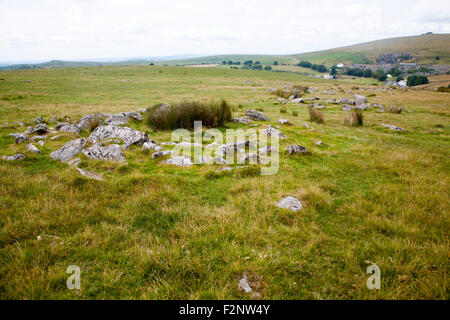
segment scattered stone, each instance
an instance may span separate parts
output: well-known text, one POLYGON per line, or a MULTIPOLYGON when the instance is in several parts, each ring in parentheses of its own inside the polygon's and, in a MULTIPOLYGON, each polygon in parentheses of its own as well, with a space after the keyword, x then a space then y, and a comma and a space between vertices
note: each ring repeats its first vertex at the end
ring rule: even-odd
POLYGON ((344 104, 344 106, 342 108, 343 111, 349 111, 353 109, 354 107, 352 105, 344 104))
POLYGON ((192 166, 193 163, 192 162, 190 158, 182 156, 177 156, 179 157, 173 157, 166 160, 162 163, 169 164, 179 166, 192 166))
POLYGON ((45 145, 44 141, 42 140, 40 140, 37 142, 41 147, 45 145))
POLYGON ((47 138, 47 136, 42 136, 38 135, 38 136, 31 137, 30 140, 31 141, 36 141, 43 140, 47 138))
POLYGON ((125 161, 126 159, 122 152, 122 147, 117 144, 112 144, 107 146, 103 146, 100 142, 91 147, 83 150, 82 151, 83 154, 92 159, 98 160, 119 161, 125 161))
POLYGON ((283 199, 275 205, 278 207, 283 208, 294 212, 298 211, 302 209, 302 205, 300 201, 296 198, 292 196, 288 196, 284 198, 283 199))
POLYGON ((60 138, 62 136, 60 135, 55 135, 57 136, 53 136, 53 137, 49 139, 52 140, 56 140, 60 138))
POLYGON ((67 122, 58 122, 55 126, 55 130, 59 130, 63 127, 71 124, 67 122))
POLYGON ((151 141, 143 143, 142 148, 142 150, 146 151, 151 150, 159 151, 163 149, 163 148, 154 142, 149 142, 151 141))
POLYGON ((395 131, 404 131, 406 130, 402 128, 394 125, 391 125, 382 123, 381 125, 384 127, 388 128, 395 131))
POLYGON ((289 104, 293 103, 297 103, 297 104, 305 102, 304 101, 304 99, 302 98, 295 98, 293 99, 288 102, 289 104))
POLYGON ((94 179, 96 180, 103 181, 103 175, 99 173, 97 173, 90 171, 79 168, 76 168, 80 174, 81 174, 86 177, 90 179, 94 179))
POLYGON ((216 170, 219 172, 226 171, 232 171, 233 170, 232 167, 223 167, 216 170))
POLYGON ((44 120, 42 116, 38 116, 34 121, 34 124, 38 124, 44 122, 44 120))
POLYGON ((285 134, 274 128, 272 127, 274 126, 270 125, 269 126, 261 132, 264 134, 267 134, 269 136, 275 136, 279 138, 280 139, 284 139, 288 137, 285 134))
POLYGON ((248 124, 252 123, 252 121, 249 117, 245 116, 244 116, 240 118, 234 118, 233 121, 236 122, 244 124, 248 124))
POLYGON ((367 103, 367 98, 365 96, 357 94, 354 95, 355 101, 354 100, 355 104, 355 105, 359 106, 364 104, 367 103))
POLYGON ((38 124, 34 127, 29 127, 27 132, 30 134, 36 133, 41 134, 46 134, 44 133, 48 132, 47 125, 43 123, 39 123, 41 124, 38 124))
POLYGON ((64 162, 74 157, 79 154, 87 142, 85 138, 80 138, 78 139, 72 140, 68 142, 62 147, 57 150, 50 153, 50 157, 61 161, 64 162))
POLYGON ((117 125, 122 125, 127 124, 127 122, 131 119, 138 121, 143 120, 143 118, 141 114, 135 111, 130 111, 132 112, 125 112, 114 114, 109 115, 109 116, 105 121, 106 124, 117 125))
POLYGON ((238 289, 245 292, 245 293, 249 293, 252 292, 252 288, 249 285, 247 280, 247 276, 244 274, 243 278, 241 278, 239 282, 238 289))
POLYGON ((106 126, 100 126, 95 129, 93 133, 89 136, 88 140, 92 143, 96 143, 99 141, 114 138, 118 138, 124 141, 127 146, 134 144, 142 144, 149 141, 147 133, 135 130, 131 128, 127 127, 123 127, 111 125, 106 126))
POLYGON ((275 122, 283 125, 289 125, 292 124, 288 121, 290 120, 285 119, 280 119, 275 122))
POLYGON ((322 141, 318 141, 316 142, 315 143, 315 144, 320 146, 321 144, 322 146, 322 141))
POLYGON ((99 123, 105 115, 103 114, 97 113, 95 114, 90 114, 85 116, 80 120, 78 124, 79 126, 82 130, 86 130, 90 128, 92 124, 99 123))
POLYGON ((35 153, 41 153, 41 151, 31 143, 30 142, 27 146, 27 148, 30 152, 35 153))
POLYGON ((342 104, 355 105, 355 101, 350 99, 346 97, 342 97, 344 98, 341 98, 339 102, 342 104))
POLYGON ((286 150, 289 154, 289 155, 300 154, 304 154, 308 153, 308 151, 304 146, 298 145, 291 145, 287 147, 286 150))
POLYGON ((26 157, 22 154, 17 154, 13 156, 2 156, 2 159, 6 161, 12 161, 21 160, 25 158, 26 157))
POLYGON ((14 137, 15 143, 19 144, 24 142, 29 139, 28 138, 27 134, 23 133, 12 133, 8 135, 14 137))
POLYGON ((80 134, 81 132, 81 127, 77 124, 68 124, 70 125, 65 125, 61 127, 60 127, 59 131, 64 132, 80 134))
POLYGON ((72 166, 77 167, 78 165, 81 161, 81 159, 79 158, 76 158, 69 160, 67 163, 72 166))
POLYGON ((309 124, 307 123, 303 123, 303 126, 308 129, 310 129, 311 128, 309 124))
POLYGON ((245 115, 249 118, 253 120, 262 121, 270 121, 270 119, 263 113, 259 111, 253 110, 246 110, 245 115))
POLYGON ((162 151, 156 152, 152 154, 152 159, 154 159, 160 157, 166 156, 171 154, 173 152, 170 150, 166 150, 162 151))
POLYGON ((174 142, 164 142, 162 143, 161 144, 161 145, 165 145, 168 146, 172 145, 176 145, 176 143, 174 142))
POLYGON ((198 164, 226 164, 226 160, 224 158, 218 157, 203 156, 199 156, 196 162, 197 163, 198 161, 198 164))
POLYGON ((278 150, 273 146, 264 146, 266 147, 261 147, 258 151, 259 154, 262 155, 267 155, 273 153, 271 152, 275 152, 278 150))

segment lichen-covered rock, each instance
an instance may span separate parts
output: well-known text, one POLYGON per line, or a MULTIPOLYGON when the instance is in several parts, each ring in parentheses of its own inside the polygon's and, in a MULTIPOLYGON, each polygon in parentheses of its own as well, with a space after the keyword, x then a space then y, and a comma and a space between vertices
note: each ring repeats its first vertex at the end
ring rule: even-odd
POLYGON ((24 133, 12 133, 8 135, 14 137, 15 143, 17 143, 17 144, 25 142, 27 139, 28 141, 28 135, 24 133))
POLYGON ((147 151, 152 150, 159 151, 163 149, 164 148, 160 146, 154 142, 150 141, 148 142, 143 143, 142 148, 142 150, 147 151))
POLYGON ((149 137, 148 137, 147 133, 143 132, 127 127, 123 127, 111 125, 106 126, 100 126, 96 128, 92 134, 88 138, 89 142, 93 143, 97 143, 99 141, 113 138, 117 138, 122 140, 127 145, 138 144, 142 144, 149 141, 149 137))
POLYGON ((278 139, 283 139, 287 138, 285 134, 276 129, 271 125, 270 124, 267 128, 262 131, 263 134, 267 134, 267 136, 276 137, 280 138, 278 139))
POLYGON ((169 164, 179 166, 192 166, 193 163, 192 162, 190 158, 182 156, 177 156, 179 157, 173 157, 168 159, 164 161, 165 164, 169 164))
POLYGON ((122 152, 122 147, 117 144, 112 144, 107 146, 103 146, 100 142, 91 147, 82 150, 81 152, 88 157, 92 159, 98 160, 121 161, 125 161, 126 159, 122 152))
POLYGON ((166 150, 162 151, 156 152, 152 154, 152 159, 154 159, 160 157, 166 156, 171 154, 173 152, 170 150, 166 150))
POLYGON ((271 152, 275 152, 278 150, 273 146, 264 146, 266 147, 261 147, 258 151, 259 154, 262 155, 267 155, 273 153, 271 152))
POLYGON ((39 116, 35 118, 34 123, 34 124, 38 124, 43 122, 44 120, 42 116, 39 116))
POLYGON ((253 110, 246 110, 245 115, 247 117, 250 119, 260 121, 270 121, 270 119, 263 113, 259 111, 253 110))
POLYGON ((26 157, 22 154, 17 154, 13 156, 2 156, 2 159, 6 161, 12 161, 21 160, 25 158, 26 157))
POLYGON ((288 121, 290 120, 285 119, 280 119, 275 122, 283 125, 289 125, 292 124, 288 121))
POLYGON ((220 157, 201 156, 200 155, 195 163, 200 164, 226 164, 226 160, 220 157))
POLYGON ((356 94, 354 95, 355 101, 355 105, 359 106, 364 104, 367 103, 367 98, 364 96, 362 95, 356 94))
POLYGON ((85 138, 80 138, 68 142, 63 146, 57 150, 49 154, 51 158, 59 160, 63 162, 69 160, 79 154, 87 142, 85 138))
POLYGON ((109 115, 109 116, 105 121, 106 124, 113 124, 117 125, 122 124, 127 124, 127 122, 131 119, 138 121, 143 120, 143 118, 141 114, 137 112, 133 111, 129 112, 125 112, 114 114, 109 115))
POLYGON ((295 98, 293 99, 288 102, 290 104, 295 103, 299 104, 297 103, 303 103, 304 101, 304 99, 302 98, 295 98))
POLYGON ((48 130, 47 125, 43 123, 40 123, 33 127, 29 127, 28 129, 28 133, 31 134, 37 133, 40 134, 44 134, 49 131, 48 130))
POLYGON ((342 104, 354 105, 355 103, 355 101, 350 99, 346 97, 342 97, 344 98, 341 98, 339 102, 342 104))
POLYGON ((289 155, 300 154, 304 154, 308 153, 308 151, 304 146, 298 145, 291 145, 287 147, 286 150, 289 154, 289 155))
POLYGON ((29 143, 27 146, 27 150, 28 150, 33 153, 41 153, 41 152, 38 148, 33 145, 34 144, 29 143))
POLYGON ((59 131, 64 132, 80 134, 81 130, 81 127, 77 124, 68 124, 61 127, 60 127, 59 131))
POLYGON ((394 125, 391 125, 382 123, 381 126, 382 124, 382 126, 394 131, 403 131, 406 130, 402 128, 394 125))
POLYGON ((47 138, 47 136, 43 136, 39 135, 37 136, 32 137, 31 136, 30 141, 36 141, 43 140, 47 138))
POLYGON ((90 114, 85 116, 80 120, 78 124, 82 130, 86 130, 90 128, 91 126, 91 125, 99 123, 105 115, 100 113, 95 113, 97 114, 90 114))
POLYGON ((96 180, 103 181, 103 177, 102 174, 97 173, 87 170, 82 169, 80 168, 76 168, 80 174, 81 174, 86 177, 90 179, 94 179, 96 180))
POLYGON ((302 205, 300 201, 296 198, 292 196, 288 196, 284 198, 279 202, 275 205, 278 207, 289 210, 294 212, 298 211, 302 209, 302 205))
POLYGON ((252 123, 252 121, 249 117, 245 116, 244 116, 240 118, 234 118, 233 121, 236 122, 244 124, 248 124, 252 123))

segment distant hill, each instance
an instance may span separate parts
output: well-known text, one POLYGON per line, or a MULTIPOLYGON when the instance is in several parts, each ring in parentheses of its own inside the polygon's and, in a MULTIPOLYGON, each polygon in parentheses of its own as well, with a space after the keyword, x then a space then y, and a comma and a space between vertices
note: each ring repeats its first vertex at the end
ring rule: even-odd
POLYGON ((298 60, 306 60, 315 63, 320 63, 333 64, 341 62, 348 63, 363 63, 368 62, 373 63, 380 54, 401 53, 405 52, 409 53, 414 57, 410 61, 422 64, 427 64, 431 63, 442 64, 450 64, 450 34, 429 34, 425 35, 392 38, 379 40, 343 47, 327 50, 301 54, 291 55, 298 60), (437 55, 440 59, 436 60, 437 55))
POLYGON ((258 60, 263 64, 277 61, 280 63, 295 64, 302 60, 306 60, 316 64, 324 63, 328 65, 332 65, 342 62, 347 64, 356 63, 375 63, 375 59, 381 54, 400 53, 410 53, 413 57, 410 62, 415 62, 421 64, 450 64, 450 34, 428 34, 424 35, 392 38, 373 41, 349 46, 320 51, 290 55, 221 55, 189 59, 169 61, 161 61, 157 64, 166 64, 170 65, 183 64, 218 63, 229 60, 242 62, 246 60, 258 60), (438 55, 440 60, 435 60, 438 55))
POLYGON ((241 64, 247 60, 259 61, 263 64, 272 64, 276 61, 280 64, 295 64, 302 60, 318 64, 323 63, 330 66, 341 62, 347 64, 358 63, 362 64, 367 63, 375 63, 375 59, 381 54, 400 53, 408 53, 412 55, 410 62, 415 62, 419 64, 450 64, 450 34, 427 34, 425 35, 392 38, 373 41, 349 46, 314 52, 290 55, 242 55, 238 54, 228 55, 220 55, 186 58, 186 56, 178 56, 141 59, 136 59, 124 61, 101 61, 97 62, 81 61, 67 61, 55 60, 43 63, 33 64, 23 64, 11 65, 0 67, 0 70, 15 70, 26 69, 104 66, 147 65, 152 62, 156 65, 185 65, 222 63, 224 61, 240 62, 241 64), (439 60, 435 59, 439 56, 439 60))

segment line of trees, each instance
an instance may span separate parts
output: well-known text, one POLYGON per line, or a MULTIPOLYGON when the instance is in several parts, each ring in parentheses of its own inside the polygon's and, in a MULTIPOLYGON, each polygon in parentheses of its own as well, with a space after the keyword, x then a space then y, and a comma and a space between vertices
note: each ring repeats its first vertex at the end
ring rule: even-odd
POLYGON ((409 76, 407 79, 407 86, 415 86, 429 83, 428 77, 427 76, 419 75, 412 75, 414 76, 409 76))
POLYGON ((328 72, 328 68, 326 66, 319 64, 313 64, 307 61, 302 61, 298 63, 297 66, 308 68, 310 68, 319 72, 323 73, 328 72))

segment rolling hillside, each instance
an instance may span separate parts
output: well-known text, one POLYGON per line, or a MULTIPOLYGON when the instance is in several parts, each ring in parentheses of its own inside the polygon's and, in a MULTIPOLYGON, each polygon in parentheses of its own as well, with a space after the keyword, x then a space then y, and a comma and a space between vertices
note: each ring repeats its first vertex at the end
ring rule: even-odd
POLYGON ((302 60, 306 60, 315 63, 323 63, 327 65, 332 65, 342 62, 347 64, 356 63, 374 63, 376 58, 381 54, 398 53, 406 52, 414 55, 411 61, 421 64, 450 64, 450 34, 431 34, 425 35, 393 38, 385 39, 338 48, 314 52, 290 55, 242 55, 238 54, 228 55, 219 55, 181 59, 159 60, 145 59, 111 62, 78 62, 54 60, 49 62, 37 64, 23 64, 1 67, 0 70, 9 70, 74 67, 106 66, 110 65, 122 66, 126 65, 131 66, 147 65, 152 61, 157 65, 186 65, 220 63, 224 61, 230 61, 242 63, 247 60, 259 61, 263 64, 271 64, 275 61, 286 64, 295 64, 302 60), (439 56, 439 60, 435 59, 439 56))

